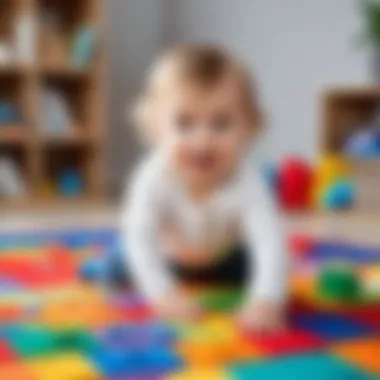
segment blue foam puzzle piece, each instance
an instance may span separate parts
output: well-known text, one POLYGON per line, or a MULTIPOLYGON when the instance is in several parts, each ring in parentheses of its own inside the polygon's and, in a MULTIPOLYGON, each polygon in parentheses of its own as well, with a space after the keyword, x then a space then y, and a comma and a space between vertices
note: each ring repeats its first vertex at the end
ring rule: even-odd
POLYGON ((59 243, 72 248, 80 248, 87 245, 94 245, 111 246, 117 238, 118 234, 115 229, 106 228, 104 229, 76 230, 68 230, 61 232, 50 231, 40 232, 34 232, 19 234, 15 233, 7 234, 0 234, 0 247, 3 251, 8 248, 29 247, 37 246, 46 244, 59 243))
POLYGON ((176 335, 174 329, 162 323, 143 323, 123 325, 115 325, 108 328, 101 333, 101 340, 106 346, 123 349, 142 348, 149 349, 158 348, 169 348, 176 340, 176 335))
POLYGON ((257 380, 321 380, 374 380, 374 378, 357 368, 334 357, 320 353, 309 354, 285 357, 274 360, 270 360, 262 362, 250 363, 231 366, 228 370, 228 374, 235 380, 248 380, 252 379, 257 380))
POLYGON ((103 347, 102 349, 98 349, 91 354, 92 361, 102 374, 109 377, 120 376, 149 376, 153 374, 161 374, 175 371, 181 368, 183 364, 181 359, 169 349, 154 349, 154 348, 139 350, 134 349, 130 350, 122 349, 111 349, 103 347))
POLYGON ((298 315, 293 317, 291 323, 298 328, 315 333, 325 339, 337 340, 354 338, 366 335, 372 333, 372 329, 368 326, 341 316, 329 314, 323 314, 304 315, 298 315))

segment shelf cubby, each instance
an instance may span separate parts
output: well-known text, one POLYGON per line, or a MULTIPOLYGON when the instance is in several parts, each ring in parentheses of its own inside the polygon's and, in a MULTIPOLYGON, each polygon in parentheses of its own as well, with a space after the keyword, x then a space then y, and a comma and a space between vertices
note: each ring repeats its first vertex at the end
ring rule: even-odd
MULTIPOLYGON (((22 16, 32 17, 36 26, 34 31, 36 42, 35 60, 27 64, 16 59, 9 63, 0 64, 0 106, 2 101, 14 104, 19 108, 22 122, 19 126, 0 124, 0 156, 6 156, 15 162, 27 184, 30 192, 22 204, 26 206, 66 204, 68 199, 57 190, 57 176, 61 170, 70 169, 78 172, 84 184, 83 194, 70 198, 70 202, 85 202, 103 198, 105 187, 104 175, 105 118, 104 85, 105 61, 104 8, 105 0, 0 0, 0 42, 15 43, 17 24, 22 16), (43 104, 44 91, 48 88, 62 96, 74 125, 64 133, 47 133, 43 104), (62 47, 69 50, 72 45, 75 33, 82 28, 93 28, 96 37, 94 52, 86 65, 74 65, 69 51, 61 52, 68 54, 62 59, 54 59, 54 42, 57 43, 57 51, 62 47), (46 38, 53 34, 46 33, 46 26, 56 28, 57 33, 52 40, 48 41, 53 50, 49 52, 45 50, 46 38), (51 197, 43 190, 51 185, 51 197)), ((11 203, 0 196, 0 206, 11 203)))
MULTIPOLYGON (((332 88, 325 92, 322 98, 322 119, 321 142, 320 149, 323 153, 336 154, 345 156, 344 146, 348 139, 356 132, 367 129, 374 121, 374 119, 380 116, 380 86, 370 86, 368 87, 346 87, 332 88)), ((378 190, 380 186, 380 159, 372 159, 346 156, 347 160, 350 164, 352 176, 357 186, 357 201, 354 207, 359 210, 370 211, 380 211, 380 198, 378 190)))

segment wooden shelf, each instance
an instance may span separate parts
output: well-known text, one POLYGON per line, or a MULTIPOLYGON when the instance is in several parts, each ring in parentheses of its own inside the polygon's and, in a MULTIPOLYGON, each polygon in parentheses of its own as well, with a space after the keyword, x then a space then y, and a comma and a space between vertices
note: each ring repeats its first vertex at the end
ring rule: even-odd
POLYGON ((23 126, 19 126, 11 127, 12 129, 14 128, 21 129, 21 132, 18 131, 14 132, 10 132, 6 126, 0 126, 0 145, 4 146, 5 145, 22 146, 27 145, 31 141, 30 137, 25 131, 25 127, 23 126))
MULTIPOLYGON (((344 148, 346 142, 355 133, 366 129, 380 110, 380 86, 347 86, 328 89, 323 95, 322 102, 322 107, 323 115, 321 129, 321 152, 343 155, 345 155, 344 148)), ((361 212, 371 210, 380 210, 380 195, 378 191, 380 187, 380 159, 373 159, 346 157, 348 163, 351 169, 351 175, 356 184, 357 190, 357 198, 355 210, 361 212)))
POLYGON ((85 69, 68 66, 44 66, 38 71, 43 75, 53 77, 61 77, 71 79, 88 79, 91 77, 93 69, 89 68, 85 68, 85 69))
POLYGON ((75 135, 56 136, 52 135, 48 136, 40 136, 39 138, 39 142, 44 145, 61 146, 82 146, 91 145, 93 141, 89 135, 85 134, 73 134, 75 135))
MULTIPOLYGON (((101 199, 105 191, 105 140, 105 99, 104 82, 105 78, 104 17, 103 9, 106 0, 7 0, 7 13, 9 8, 9 16, 6 20, 6 33, 12 33, 17 29, 15 24, 22 15, 28 14, 37 20, 36 38, 37 42, 36 58, 34 63, 28 64, 12 63, 0 65, 0 102, 9 102, 20 110, 23 122, 23 134, 15 135, 6 131, 0 125, 0 145, 1 153, 7 155, 16 162, 26 183, 30 189, 30 195, 24 199, 0 199, 0 207, 21 208, 66 205, 77 205, 101 199), (47 24, 43 23, 44 15, 51 12, 57 13, 62 24, 59 30, 64 31, 61 37, 69 44, 70 39, 77 28, 88 24, 97 29, 98 43, 96 54, 87 67, 80 69, 69 63, 57 64, 48 62, 50 57, 42 48, 45 41, 47 24), (63 97, 71 115, 72 123, 77 126, 77 133, 64 136, 47 135, 42 133, 50 129, 44 124, 44 91, 46 87, 63 97), (38 196, 46 183, 58 178, 59 170, 73 169, 82 175, 85 183, 85 193, 72 199, 63 197, 58 193, 51 197, 38 196)), ((14 36, 0 34, 0 38, 5 37, 5 41, 13 41, 14 36)), ((5 8, 0 3, 0 12, 5 8)), ((69 58, 58 62, 69 62, 69 58)))

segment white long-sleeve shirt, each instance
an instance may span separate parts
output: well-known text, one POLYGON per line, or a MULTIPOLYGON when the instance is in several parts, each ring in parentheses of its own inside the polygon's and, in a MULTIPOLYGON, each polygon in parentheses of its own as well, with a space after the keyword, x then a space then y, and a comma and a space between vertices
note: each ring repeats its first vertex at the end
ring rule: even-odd
POLYGON ((240 228, 240 235, 252 256, 252 277, 248 283, 247 292, 247 301, 256 299, 281 302, 285 296, 287 268, 281 229, 271 197, 258 171, 253 168, 249 159, 240 166, 232 180, 206 202, 198 203, 191 199, 189 194, 169 168, 169 160, 164 154, 152 153, 141 164, 133 177, 122 218, 122 231, 127 253, 127 264, 141 292, 150 300, 154 302, 168 296, 176 283, 166 266, 167 260, 160 241, 160 228, 168 217, 184 239, 192 244, 219 247, 225 246, 230 225, 240 228))

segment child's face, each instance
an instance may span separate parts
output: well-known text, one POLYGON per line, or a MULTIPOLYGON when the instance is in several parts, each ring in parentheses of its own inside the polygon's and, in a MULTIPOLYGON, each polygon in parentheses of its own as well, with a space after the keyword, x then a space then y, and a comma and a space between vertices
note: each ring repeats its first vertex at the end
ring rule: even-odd
POLYGON ((232 173, 239 160, 244 153, 252 137, 252 126, 248 125, 242 104, 241 94, 236 79, 231 76, 225 78, 211 90, 204 90, 193 86, 168 93, 161 103, 159 121, 159 140, 169 149, 176 168, 182 177, 194 184, 211 186, 223 180, 232 173))

